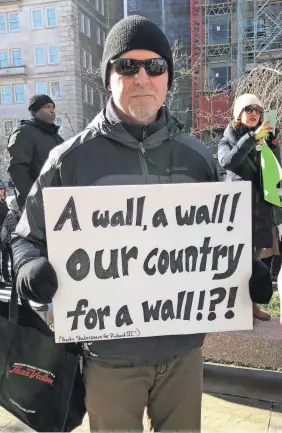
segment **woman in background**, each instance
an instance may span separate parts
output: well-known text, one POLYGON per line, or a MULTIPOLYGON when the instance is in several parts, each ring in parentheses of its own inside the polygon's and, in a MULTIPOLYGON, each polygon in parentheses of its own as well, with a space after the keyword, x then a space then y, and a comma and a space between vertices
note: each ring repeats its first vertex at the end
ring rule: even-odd
MULTIPOLYGON (((226 181, 251 181, 252 185, 252 237, 253 259, 260 259, 263 248, 272 248, 273 244, 273 233, 274 225, 272 205, 264 200, 263 187, 261 177, 261 167, 260 154, 258 145, 262 144, 262 140, 265 139, 268 145, 278 157, 279 149, 277 143, 273 135, 273 129, 268 120, 263 120, 263 104, 256 95, 250 94, 244 94, 236 99, 234 106, 234 121, 228 125, 220 142, 218 148, 218 159, 220 166, 227 170, 226 181)), ((253 301, 253 312, 254 318, 261 320, 270 320, 270 315, 262 311, 257 304, 253 301)), ((258 287, 258 291, 268 290, 262 287, 258 287)), ((261 261, 261 267, 265 265, 261 261)))

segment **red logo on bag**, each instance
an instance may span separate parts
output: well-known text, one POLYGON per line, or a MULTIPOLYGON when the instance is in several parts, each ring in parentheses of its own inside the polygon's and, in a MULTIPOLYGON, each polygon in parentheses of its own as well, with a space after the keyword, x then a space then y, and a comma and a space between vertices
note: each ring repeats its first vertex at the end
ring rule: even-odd
POLYGON ((10 374, 14 374, 27 377, 27 378, 32 379, 38 380, 42 382, 47 383, 52 386, 53 386, 54 382, 54 378, 50 377, 52 376, 55 377, 52 373, 30 366, 22 364, 14 363, 12 367, 9 371, 10 374))

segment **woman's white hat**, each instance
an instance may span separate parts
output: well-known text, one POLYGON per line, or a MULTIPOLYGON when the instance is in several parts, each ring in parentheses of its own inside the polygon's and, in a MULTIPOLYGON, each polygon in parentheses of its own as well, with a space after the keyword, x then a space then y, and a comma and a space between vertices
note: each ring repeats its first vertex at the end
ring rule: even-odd
POLYGON ((240 96, 235 100, 233 112, 234 118, 235 121, 239 120, 239 117, 242 111, 246 106, 255 104, 262 108, 263 108, 263 105, 261 101, 256 95, 252 94, 244 94, 240 96))

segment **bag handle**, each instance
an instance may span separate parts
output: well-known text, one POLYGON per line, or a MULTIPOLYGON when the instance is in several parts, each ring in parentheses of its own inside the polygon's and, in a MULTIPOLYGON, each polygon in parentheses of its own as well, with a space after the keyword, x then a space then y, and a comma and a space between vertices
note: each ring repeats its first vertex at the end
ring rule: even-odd
MULTIPOLYGON (((18 308, 19 296, 17 292, 16 283, 16 275, 13 281, 12 286, 12 287, 10 303, 9 308, 9 321, 15 325, 19 324, 18 323, 18 308)), ((32 309, 28 301, 22 298, 20 298, 21 302, 21 305, 25 308, 28 313, 32 309)))

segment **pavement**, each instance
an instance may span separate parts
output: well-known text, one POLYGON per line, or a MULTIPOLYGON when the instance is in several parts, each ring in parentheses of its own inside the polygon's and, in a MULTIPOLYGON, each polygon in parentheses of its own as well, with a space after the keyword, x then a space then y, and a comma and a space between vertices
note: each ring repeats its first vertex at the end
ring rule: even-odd
MULTIPOLYGON (((203 398, 202 423, 202 433, 282 433, 282 405, 276 403, 216 394, 210 394, 204 393, 203 398)), ((28 432, 33 431, 16 419, 2 408, 0 408, 0 433, 28 432)), ((89 426, 88 419, 86 416, 83 425, 74 431, 84 433, 89 432, 89 426)))
MULTIPOLYGON (((244 374, 239 369, 212 365, 207 364, 205 371, 205 392, 203 396, 202 425, 202 433, 282 433, 282 397, 280 389, 281 380, 278 372, 265 372, 261 382, 257 381, 256 371, 248 369, 242 369, 244 374)), ((222 334, 212 334, 208 336, 204 349, 206 357, 221 361, 235 361, 248 360, 253 365, 263 366, 281 370, 282 336, 282 327, 278 320, 273 320, 267 324, 257 323, 253 331, 237 332, 222 334)), ((0 433, 29 432, 33 431, 0 407, 0 433)), ((74 432, 90 432, 87 415, 82 425, 74 432)), ((0 290, 0 299, 7 301, 9 297, 9 290, 0 290)), ((47 322, 52 318, 43 317, 47 322)), ((149 430, 145 426, 145 431, 149 430)))
POLYGON ((210 333, 206 336, 203 348, 203 354, 206 360, 222 364, 227 364, 248 365, 257 368, 280 370, 282 366, 281 362, 282 350, 282 325, 279 318, 272 318, 269 322, 255 321, 253 330, 247 331, 239 331, 215 333, 210 333))

